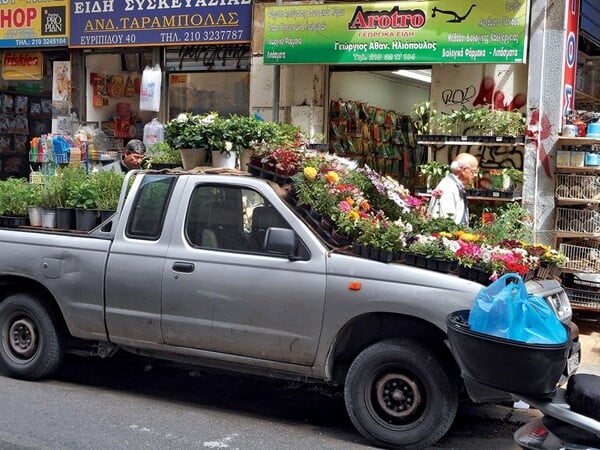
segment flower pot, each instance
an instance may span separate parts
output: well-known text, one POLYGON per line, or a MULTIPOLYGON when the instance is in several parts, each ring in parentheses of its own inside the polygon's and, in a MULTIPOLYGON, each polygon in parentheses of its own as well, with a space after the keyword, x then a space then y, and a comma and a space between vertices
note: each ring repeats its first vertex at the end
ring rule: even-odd
POLYGON ((231 150, 229 156, 225 153, 218 151, 212 150, 212 167, 229 168, 235 168, 236 166, 237 154, 231 150))
POLYGON ((352 243, 352 253, 356 255, 362 255, 362 248, 363 246, 359 243, 355 241, 353 242, 352 243))
POLYGON ((378 261, 380 257, 380 249, 378 248, 369 247, 369 259, 375 260, 378 261))
POLYGON ((239 156, 240 168, 240 170, 244 171, 248 171, 248 166, 250 163, 251 156, 253 152, 251 149, 243 149, 239 156))
POLYGON ((97 211, 99 212, 100 223, 101 222, 103 222, 107 220, 114 214, 116 210, 112 210, 105 209, 97 211))
POLYGON ((41 226, 42 224, 42 218, 43 208, 42 208, 38 206, 29 206, 28 209, 29 221, 31 226, 41 226))
POLYGON ((26 226, 28 223, 28 217, 26 216, 4 216, 4 226, 14 228, 21 226, 26 226))
POLYGON ((328 232, 330 232, 333 228, 333 223, 328 218, 324 217, 322 217, 320 223, 320 227, 324 230, 328 232))
POLYGON ((206 165, 206 158, 207 154, 206 149, 202 148, 197 149, 181 149, 180 151, 181 153, 182 163, 184 170, 190 170, 196 167, 206 165))
POLYGON ((408 265, 416 265, 416 255, 413 253, 408 252, 404 252, 403 254, 404 260, 408 265))
POLYGON ((51 209, 44 209, 42 213, 42 226, 48 228, 56 228, 56 211, 55 209, 49 210, 51 209))
POLYGON ((350 237, 346 235, 340 233, 335 230, 334 229, 331 233, 331 237, 338 246, 343 246, 348 245, 352 242, 351 241, 350 237))
POLYGON ((96 226, 98 218, 97 211, 92 209, 75 209, 76 227, 77 230, 87 231, 92 230, 96 226))
POLYGON ((419 254, 415 255, 415 266, 422 268, 426 268, 427 266, 427 258, 423 255, 417 255, 419 254))
POLYGON ((389 250, 380 249, 379 252, 379 261, 387 263, 390 263, 394 258, 394 252, 389 250))
POLYGON ((435 258, 426 258, 426 268, 429 270, 438 271, 438 260, 435 258))
POLYGON ((469 276, 470 268, 464 266, 458 265, 457 273, 459 277, 465 279, 469 279, 469 276))
POLYGON ((70 208, 60 207, 56 209, 57 213, 56 218, 57 228, 61 229, 70 230, 75 229, 75 208, 70 208))

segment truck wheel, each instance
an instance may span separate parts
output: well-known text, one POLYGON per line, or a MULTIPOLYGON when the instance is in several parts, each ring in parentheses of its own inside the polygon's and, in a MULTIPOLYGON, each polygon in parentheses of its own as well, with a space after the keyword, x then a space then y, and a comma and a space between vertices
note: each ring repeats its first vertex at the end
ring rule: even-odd
POLYGON ((376 343, 362 351, 352 363, 347 374, 344 391, 346 409, 353 424, 362 435, 373 444, 387 448, 420 449, 433 444, 443 437, 453 423, 458 407, 458 388, 454 378, 445 370, 439 357, 433 350, 414 341, 400 339, 376 343))
POLYGON ((65 341, 60 329, 50 312, 36 297, 28 294, 13 294, 0 303, 0 370, 4 374, 12 377, 30 380, 35 380, 48 376, 57 369, 62 361, 65 345, 65 341))

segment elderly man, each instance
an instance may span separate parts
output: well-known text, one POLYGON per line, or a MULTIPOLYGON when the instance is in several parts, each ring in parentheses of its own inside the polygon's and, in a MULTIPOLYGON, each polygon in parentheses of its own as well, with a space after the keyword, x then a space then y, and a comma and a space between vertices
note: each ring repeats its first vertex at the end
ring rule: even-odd
POLYGON ((110 164, 103 166, 101 170, 104 171, 114 171, 118 173, 124 173, 130 170, 140 168, 143 158, 144 160, 146 148, 144 143, 140 140, 136 139, 131 139, 126 146, 123 155, 116 161, 110 164))
POLYGON ((459 153, 451 163, 450 168, 450 172, 446 176, 436 187, 433 192, 428 211, 431 217, 444 217, 451 218, 458 224, 467 226, 469 217, 467 197, 465 188, 471 185, 474 179, 478 169, 478 161, 474 156, 468 153, 459 153))

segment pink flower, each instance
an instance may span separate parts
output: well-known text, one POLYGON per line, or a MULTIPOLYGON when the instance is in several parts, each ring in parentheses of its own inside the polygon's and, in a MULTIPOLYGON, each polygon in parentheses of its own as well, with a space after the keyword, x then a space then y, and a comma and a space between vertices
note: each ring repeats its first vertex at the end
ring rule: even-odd
POLYGON ((339 202, 338 206, 341 211, 344 212, 348 212, 352 210, 352 206, 345 200, 344 200, 340 202, 339 202))
POLYGON ((431 193, 432 198, 439 198, 443 195, 443 191, 440 189, 433 189, 431 193))

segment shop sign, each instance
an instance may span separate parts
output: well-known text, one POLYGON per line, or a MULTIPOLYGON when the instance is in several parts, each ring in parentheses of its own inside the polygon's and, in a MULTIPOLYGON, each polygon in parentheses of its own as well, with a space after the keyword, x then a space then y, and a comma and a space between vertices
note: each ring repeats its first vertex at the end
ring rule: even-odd
POLYGON ((578 43, 579 11, 579 0, 568 0, 566 3, 565 25, 566 35, 565 40, 564 69, 563 74, 562 99, 563 113, 566 117, 574 108, 575 88, 576 67, 578 43))
POLYGON ((79 1, 71 0, 71 19, 70 47, 77 48, 122 47, 149 46, 155 45, 170 46, 229 43, 251 43, 252 9, 252 0, 231 0, 223 1, 201 0, 119 0, 79 1))
POLYGON ((475 4, 470 0, 445 0, 442 5, 437 1, 411 1, 341 4, 333 3, 314 5, 282 6, 269 6, 265 7, 264 62, 268 64, 291 64, 295 63, 328 64, 415 64, 456 63, 526 63, 526 58, 529 0, 486 1, 475 4))
POLYGON ((2 78, 5 80, 39 80, 43 78, 43 56, 41 52, 27 52, 12 51, 8 52, 4 52, 2 56, 2 78))
POLYGON ((48 0, 39 5, 31 0, 0 0, 0 48, 28 48, 64 46, 68 45, 68 0, 48 0))

